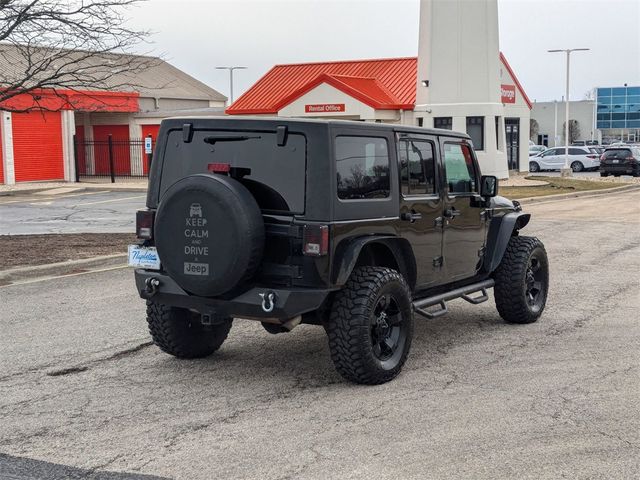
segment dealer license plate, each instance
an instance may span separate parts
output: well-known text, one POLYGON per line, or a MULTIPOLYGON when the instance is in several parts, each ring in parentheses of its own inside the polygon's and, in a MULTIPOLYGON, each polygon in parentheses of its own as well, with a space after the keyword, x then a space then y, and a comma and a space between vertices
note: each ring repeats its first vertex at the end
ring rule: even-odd
POLYGON ((147 247, 136 245, 129 245, 128 250, 128 266, 157 270, 160 270, 160 261, 156 247, 147 247))

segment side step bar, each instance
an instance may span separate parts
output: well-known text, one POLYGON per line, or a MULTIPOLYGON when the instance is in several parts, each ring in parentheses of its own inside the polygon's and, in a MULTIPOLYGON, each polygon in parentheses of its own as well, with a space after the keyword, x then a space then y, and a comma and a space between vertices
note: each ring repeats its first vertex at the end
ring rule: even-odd
POLYGON ((449 312, 445 302, 455 299, 460 298, 472 304, 478 304, 488 300, 487 289, 492 288, 495 284, 494 279, 488 279, 474 284, 463 287, 438 295, 421 299, 413 302, 412 304, 415 312, 429 319, 437 318, 449 312), (430 311, 426 309, 433 306, 436 305, 440 308, 430 311), (480 291, 480 295, 472 297, 471 295, 480 291))

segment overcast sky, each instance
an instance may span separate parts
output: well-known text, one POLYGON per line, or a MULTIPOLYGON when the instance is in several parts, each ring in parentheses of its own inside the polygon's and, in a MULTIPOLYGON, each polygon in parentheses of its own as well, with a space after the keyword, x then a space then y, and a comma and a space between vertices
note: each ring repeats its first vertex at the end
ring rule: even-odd
MULTIPOLYGON (((410 56, 417 56, 419 0, 296 0, 284 1, 262 0, 205 1, 187 0, 151 0, 130 11, 132 23, 155 31, 149 50, 225 94, 229 93, 228 72, 214 70, 214 66, 241 65, 249 69, 235 72, 234 93, 235 99, 275 64, 287 63, 410 56)), ((591 48, 591 52, 578 52, 572 55, 571 98, 581 98, 595 86, 640 85, 640 0, 498 0, 500 20, 500 46, 530 98, 539 101, 558 99, 565 93, 565 55, 546 53, 549 48, 591 48)))

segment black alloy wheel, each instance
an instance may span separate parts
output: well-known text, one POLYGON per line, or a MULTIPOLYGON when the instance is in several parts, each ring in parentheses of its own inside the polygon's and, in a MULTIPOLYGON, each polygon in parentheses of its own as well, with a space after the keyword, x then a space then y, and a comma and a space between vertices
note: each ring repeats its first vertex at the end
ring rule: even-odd
POLYGON ((402 315, 398 303, 393 294, 387 293, 380 296, 372 313, 371 318, 371 338, 373 353, 376 358, 382 362, 388 362, 394 365, 399 360, 396 358, 400 356, 407 338, 407 332, 406 323, 402 321, 402 315))
POLYGON ((538 313, 544 305, 546 298, 545 299, 546 283, 547 279, 542 267, 542 261, 539 252, 534 251, 530 257, 526 272, 525 283, 525 294, 529 305, 533 313, 538 313))

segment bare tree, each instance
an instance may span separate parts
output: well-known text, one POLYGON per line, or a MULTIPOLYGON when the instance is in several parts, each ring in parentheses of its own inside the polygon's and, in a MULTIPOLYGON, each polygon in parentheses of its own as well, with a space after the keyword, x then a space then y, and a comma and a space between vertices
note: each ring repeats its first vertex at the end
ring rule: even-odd
POLYGON ((127 8, 136 4, 142 0, 0 0, 0 109, 24 111, 10 108, 5 102, 19 95, 30 95, 34 101, 34 108, 39 108, 38 101, 41 90, 51 91, 54 95, 61 89, 85 92, 89 90, 124 90, 135 85, 135 72, 148 68, 159 61, 151 57, 128 55, 132 48, 145 40, 149 32, 128 27, 125 15, 127 8))
POLYGON ((579 139, 581 135, 581 131, 580 126, 578 121, 574 119, 569 119, 569 137, 567 141, 566 128, 566 122, 563 123, 563 135, 568 146, 579 139))
POLYGON ((529 138, 535 142, 537 142, 537 138, 539 131, 539 124, 536 119, 531 118, 530 121, 530 131, 529 138))

